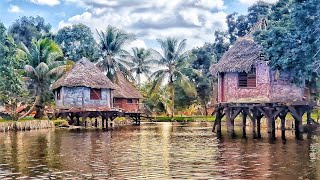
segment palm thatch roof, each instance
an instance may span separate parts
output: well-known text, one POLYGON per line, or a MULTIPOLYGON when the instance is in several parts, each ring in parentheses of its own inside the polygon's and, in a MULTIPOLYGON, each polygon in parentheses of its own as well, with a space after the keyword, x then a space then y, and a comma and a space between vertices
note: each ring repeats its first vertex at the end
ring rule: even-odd
POLYGON ((59 79, 52 85, 52 90, 56 89, 60 87, 77 87, 81 86, 93 88, 115 89, 118 87, 112 83, 110 79, 103 74, 94 64, 87 59, 83 58, 77 62, 70 71, 67 72, 59 79))
POLYGON ((124 76, 121 72, 122 71, 117 71, 114 79, 114 83, 118 85, 118 88, 115 89, 113 96, 117 98, 131 98, 142 99, 143 97, 139 91, 138 91, 136 87, 133 86, 124 76))
POLYGON ((252 65, 265 59, 261 57, 262 50, 262 46, 253 41, 253 39, 248 36, 245 37, 241 38, 240 38, 236 41, 234 45, 226 52, 224 54, 218 63, 211 66, 210 69, 211 74, 215 75, 220 72, 243 72, 243 71, 247 72, 251 70, 252 65))

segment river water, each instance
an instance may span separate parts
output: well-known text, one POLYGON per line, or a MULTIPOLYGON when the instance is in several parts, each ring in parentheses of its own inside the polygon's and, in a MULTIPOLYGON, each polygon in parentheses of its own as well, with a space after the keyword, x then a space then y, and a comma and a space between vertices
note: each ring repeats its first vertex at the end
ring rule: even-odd
MULTIPOLYGON (((224 135, 223 139, 218 139, 211 131, 212 123, 144 123, 140 126, 128 126, 118 127, 108 131, 95 130, 81 131, 62 129, 21 132, 0 133, 0 179, 49 179, 142 179, 268 179, 320 179, 320 137, 312 136, 303 140, 295 140, 291 131, 287 131, 287 140, 285 144, 279 137, 275 142, 271 142, 266 138, 254 140, 249 133, 247 139, 231 139, 224 135)), ((266 132, 261 134, 266 137, 266 132)))

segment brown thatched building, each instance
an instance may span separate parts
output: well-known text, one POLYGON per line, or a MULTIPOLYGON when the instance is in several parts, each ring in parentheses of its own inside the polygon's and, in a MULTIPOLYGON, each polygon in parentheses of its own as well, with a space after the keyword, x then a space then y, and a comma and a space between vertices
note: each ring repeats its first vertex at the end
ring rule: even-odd
POLYGON ((126 79, 120 71, 118 71, 116 72, 116 76, 114 82, 114 83, 118 85, 119 88, 118 88, 115 90, 113 95, 114 99, 114 107, 123 109, 124 110, 128 112, 138 112, 140 109, 140 100, 143 98, 140 92, 129 82, 126 79))
POLYGON ((55 100, 57 108, 63 109, 78 108, 98 108, 107 109, 113 107, 112 101, 113 97, 111 92, 118 87, 112 83, 94 64, 85 58, 83 58, 77 62, 72 69, 65 74, 58 80, 52 85, 52 89, 55 95, 55 100))
POLYGON ((268 64, 268 59, 265 58, 263 54, 262 47, 254 41, 250 35, 238 39, 235 43, 223 56, 219 62, 211 66, 211 73, 218 76, 218 102, 239 102, 243 103, 254 102, 277 102, 300 101, 308 99, 308 95, 305 91, 304 86, 299 86, 291 82, 292 78, 289 72, 281 72, 272 70, 268 64))

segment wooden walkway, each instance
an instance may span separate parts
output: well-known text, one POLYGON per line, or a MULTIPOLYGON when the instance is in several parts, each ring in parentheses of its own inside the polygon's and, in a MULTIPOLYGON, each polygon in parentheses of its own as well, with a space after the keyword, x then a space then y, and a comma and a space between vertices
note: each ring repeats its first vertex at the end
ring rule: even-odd
POLYGON ((216 120, 214 124, 213 131, 216 131, 218 137, 221 137, 221 121, 224 116, 226 120, 227 130, 229 135, 235 138, 234 127, 234 121, 237 116, 241 114, 242 116, 242 136, 246 138, 246 132, 247 116, 252 122, 252 133, 254 138, 261 138, 261 121, 262 117, 265 117, 267 121, 268 134, 270 139, 276 139, 275 130, 276 130, 275 121, 279 117, 281 121, 281 138, 285 141, 285 124, 287 115, 290 113, 294 119, 295 135, 297 139, 302 139, 302 131, 303 133, 302 124, 302 118, 305 113, 307 113, 307 124, 311 124, 311 112, 316 103, 312 102, 300 101, 302 102, 289 102, 285 103, 277 102, 255 103, 221 103, 216 105, 214 112, 216 116, 216 120))

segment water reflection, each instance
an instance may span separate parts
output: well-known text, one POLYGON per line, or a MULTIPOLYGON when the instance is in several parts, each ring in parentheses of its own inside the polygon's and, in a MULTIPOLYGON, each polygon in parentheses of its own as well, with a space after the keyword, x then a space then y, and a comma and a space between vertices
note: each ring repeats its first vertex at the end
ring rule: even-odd
POLYGON ((146 123, 139 127, 135 126, 118 127, 111 131, 86 131, 56 130, 46 130, 26 132, 13 132, 0 134, 0 179, 6 178, 10 179, 19 177, 27 179, 34 178, 47 178, 58 179, 75 178, 100 179, 113 178, 122 179, 126 178, 131 179, 151 178, 158 179, 184 178, 189 179, 254 179, 320 179, 319 168, 319 139, 316 135, 302 141, 296 141, 292 133, 287 132, 287 140, 285 144, 279 139, 271 144, 266 137, 261 140, 255 140, 248 134, 249 139, 231 139, 226 136, 218 140, 211 132, 212 123, 146 123))

